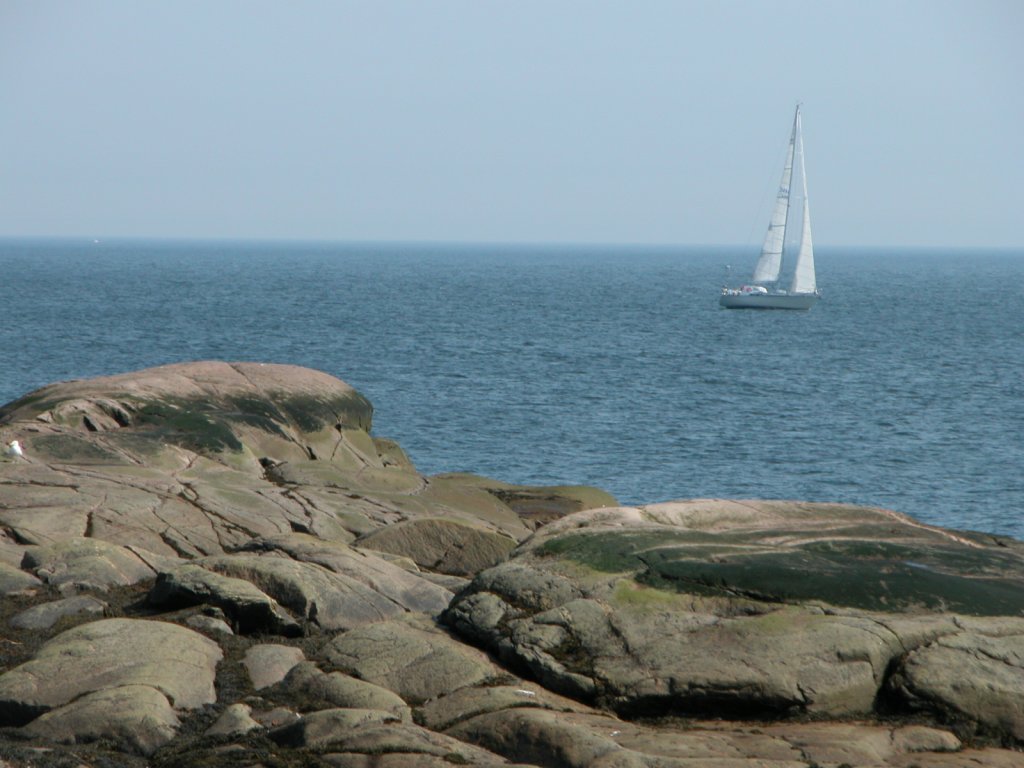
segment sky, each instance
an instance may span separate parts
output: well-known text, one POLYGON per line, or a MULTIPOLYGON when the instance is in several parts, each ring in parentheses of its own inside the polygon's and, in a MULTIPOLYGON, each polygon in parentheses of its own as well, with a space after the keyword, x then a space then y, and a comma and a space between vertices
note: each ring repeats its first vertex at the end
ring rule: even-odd
POLYGON ((795 103, 801 102, 815 245, 1024 247, 1024 3, 1017 0, 674 1, 530 0, 295 0, 0 0, 0 237, 18 236, 679 244, 747 244, 761 239, 778 182, 795 103))

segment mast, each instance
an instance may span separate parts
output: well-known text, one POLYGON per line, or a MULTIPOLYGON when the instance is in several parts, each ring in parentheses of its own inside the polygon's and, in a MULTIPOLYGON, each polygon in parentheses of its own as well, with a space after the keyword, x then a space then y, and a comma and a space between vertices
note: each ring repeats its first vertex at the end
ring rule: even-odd
POLYGON ((800 243, 793 277, 790 289, 790 293, 816 293, 816 281, 809 211, 809 197, 807 186, 802 135, 802 130, 798 104, 794 127, 797 139, 796 143, 801 177, 801 187, 803 199, 802 214, 803 222, 800 243))
POLYGON ((782 256, 790 199, 790 193, 796 137, 799 118, 799 103, 797 106, 787 152, 787 157, 774 208, 762 248, 752 279, 753 283, 777 282, 782 264, 782 256))

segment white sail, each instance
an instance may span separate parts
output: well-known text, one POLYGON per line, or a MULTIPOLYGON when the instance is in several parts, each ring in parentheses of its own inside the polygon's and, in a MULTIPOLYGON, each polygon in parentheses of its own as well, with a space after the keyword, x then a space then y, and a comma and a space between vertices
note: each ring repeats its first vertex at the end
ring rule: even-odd
POLYGON ((736 287, 723 286, 718 305, 728 309, 761 309, 808 310, 818 301, 811 231, 800 107, 799 103, 795 111, 784 170, 773 213, 751 284, 736 287), (793 261, 792 276, 788 290, 781 288, 778 284, 784 261, 793 261), (799 168, 798 177, 793 177, 796 162, 799 168), (801 215, 802 223, 797 225, 796 216, 801 215), (792 226, 788 226, 791 213, 793 219, 792 226), (791 258, 796 251, 795 261, 791 258), (787 243, 787 230, 790 234, 787 243))
POLYGON ((757 284, 777 281, 782 264, 782 257, 790 199, 790 190, 792 177, 795 142, 799 112, 798 108, 790 138, 785 165, 773 212, 758 261, 751 281, 757 284))
POLYGON ((796 259, 794 273, 790 289, 790 293, 814 293, 816 289, 816 281, 809 211, 809 199, 804 158, 804 153, 799 111, 798 107, 794 129, 797 140, 797 154, 799 158, 801 189, 803 199, 802 212, 802 229, 798 254, 796 259))

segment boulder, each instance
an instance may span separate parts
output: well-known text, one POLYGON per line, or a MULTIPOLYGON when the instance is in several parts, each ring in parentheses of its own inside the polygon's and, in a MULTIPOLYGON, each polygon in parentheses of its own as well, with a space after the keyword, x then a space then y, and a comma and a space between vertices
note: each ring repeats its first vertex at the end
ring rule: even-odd
POLYGON ((493 753, 443 734, 439 734, 409 723, 365 723, 349 730, 339 730, 334 733, 322 758, 325 764, 337 768, 450 768, 454 765, 475 766, 479 768, 508 768, 509 763, 493 753))
POLYGON ((329 667, 392 691, 411 704, 420 703, 463 687, 499 678, 503 673, 485 654, 461 644, 437 628, 426 617, 410 614, 393 620, 372 624, 345 632, 330 640, 320 652, 329 667))
POLYGON ((241 736, 251 731, 263 727, 251 717, 251 707, 243 703, 236 703, 227 707, 213 724, 204 732, 204 736, 215 736, 231 738, 241 736))
POLYGON ((312 662, 302 662, 292 667, 280 685, 281 692, 304 711, 335 708, 367 709, 388 712, 404 722, 411 722, 411 711, 403 699, 391 691, 375 684, 338 672, 324 673, 312 662))
POLYGON ((296 647, 274 644, 261 644, 250 647, 243 658, 243 665, 246 669, 254 688, 258 690, 275 684, 283 680, 290 670, 306 658, 301 649, 296 647))
POLYGON ((983 730, 997 734, 1007 734, 1019 743, 1024 743, 1024 626, 1019 626, 1015 634, 1005 636, 968 631, 941 637, 934 642, 912 651, 903 662, 893 680, 893 687, 908 700, 913 707, 939 713, 945 720, 975 722, 983 730))
POLYGON ((382 620, 404 613, 404 608, 359 579, 335 572, 315 563, 297 561, 273 555, 245 554, 233 554, 206 558, 201 561, 204 567, 226 576, 251 582, 309 625, 327 631, 343 630, 382 620))
POLYGON ((11 595, 33 591, 43 586, 43 582, 33 575, 5 563, 0 563, 0 595, 11 595))
MULTIPOLYGON (((24 724, 47 712, 75 701, 87 694, 129 686, 145 688, 158 692, 176 709, 193 709, 215 701, 214 678, 216 666, 223 654, 215 643, 193 631, 176 625, 158 621, 114 618, 84 624, 62 633, 43 645, 31 660, 0 675, 0 717, 5 723, 24 724)), ((154 700, 151 693, 141 694, 148 700, 154 700)))
POLYGON ((80 595, 40 604, 27 609, 12 617, 9 621, 10 626, 20 629, 33 630, 43 630, 48 629, 62 619, 75 616, 102 614, 107 606, 105 602, 89 595, 80 595))
POLYGON ((293 636, 301 634, 301 626, 276 601, 247 580, 223 575, 194 564, 188 564, 159 574, 147 598, 151 605, 159 607, 175 607, 208 604, 221 609, 243 634, 261 632, 293 636))
POLYGON ((112 742, 124 751, 149 755, 174 738, 180 724, 170 701, 164 693, 148 685, 130 684, 97 690, 86 694, 65 705, 48 711, 21 729, 24 736, 69 744, 100 740, 112 742))
POLYGON ((277 743, 298 748, 322 750, 338 742, 343 742, 351 731, 362 726, 396 722, 398 718, 389 713, 370 709, 335 708, 313 712, 294 722, 275 729, 269 733, 269 737, 277 743))

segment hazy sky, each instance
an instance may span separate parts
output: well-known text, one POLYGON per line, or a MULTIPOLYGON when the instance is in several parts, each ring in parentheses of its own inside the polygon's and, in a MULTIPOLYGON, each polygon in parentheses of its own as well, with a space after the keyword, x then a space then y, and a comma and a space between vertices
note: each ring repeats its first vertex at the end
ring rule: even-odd
POLYGON ((549 241, 743 245, 760 240, 779 175, 794 104, 802 101, 815 244, 1024 246, 1024 3, 1017 0, 892 0, 724 2, 657 2, 429 0, 387 1, 0 0, 0 235, 212 237, 384 240, 549 241))

